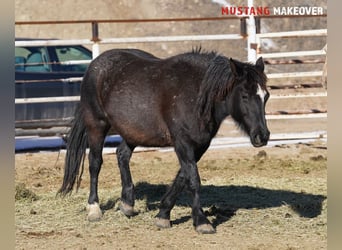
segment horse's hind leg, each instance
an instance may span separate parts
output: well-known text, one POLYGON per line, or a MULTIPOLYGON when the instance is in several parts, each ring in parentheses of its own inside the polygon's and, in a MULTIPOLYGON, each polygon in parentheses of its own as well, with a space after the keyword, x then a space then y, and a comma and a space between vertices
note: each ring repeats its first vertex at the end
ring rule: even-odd
POLYGON ((120 171, 122 187, 121 199, 120 210, 127 216, 132 216, 136 215, 136 213, 133 208, 134 206, 135 197, 134 192, 134 187, 131 175, 129 164, 130 159, 135 146, 129 145, 127 144, 125 140, 123 140, 117 149, 117 154, 118 166, 120 171))
MULTIPOLYGON (((98 190, 98 178, 101 168, 103 161, 102 154, 105 137, 108 131, 109 127, 106 123, 100 120, 100 121, 96 122, 90 126, 87 127, 88 138, 89 148, 89 162, 90 184, 90 194, 89 194, 87 210, 88 210, 88 221, 96 221, 102 218, 102 213, 99 205, 98 190)), ((94 123, 94 120, 91 121, 94 123)))

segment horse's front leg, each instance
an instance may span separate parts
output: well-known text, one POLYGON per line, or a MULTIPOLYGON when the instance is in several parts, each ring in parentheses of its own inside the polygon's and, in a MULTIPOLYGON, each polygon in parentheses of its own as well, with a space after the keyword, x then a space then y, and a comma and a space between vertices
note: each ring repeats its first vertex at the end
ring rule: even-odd
POLYGON ((160 210, 157 216, 157 226, 162 227, 170 227, 170 212, 174 205, 179 194, 183 189, 186 185, 191 193, 193 198, 192 211, 193 223, 197 232, 204 233, 214 233, 215 230, 209 221, 206 217, 200 204, 200 198, 199 194, 200 188, 200 178, 197 167, 196 160, 198 157, 195 156, 193 151, 191 147, 183 146, 180 144, 176 144, 175 148, 181 167, 180 171, 178 173, 176 178, 168 192, 166 193, 161 202, 160 210))
POLYGON ((202 208, 200 204, 200 197, 199 193, 200 189, 200 178, 196 162, 189 162, 187 163, 183 163, 187 165, 185 166, 187 175, 189 180, 188 188, 192 194, 193 200, 192 209, 192 213, 193 223, 197 232, 205 234, 214 233, 215 233, 215 230, 205 215, 202 208))

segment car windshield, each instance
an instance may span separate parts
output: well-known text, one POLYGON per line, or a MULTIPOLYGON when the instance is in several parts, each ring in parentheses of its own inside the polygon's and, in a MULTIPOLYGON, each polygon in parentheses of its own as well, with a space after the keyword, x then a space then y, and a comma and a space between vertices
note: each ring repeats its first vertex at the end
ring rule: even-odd
POLYGON ((38 72, 42 73, 47 72, 83 72, 86 70, 90 60, 92 59, 92 55, 90 51, 85 48, 81 46, 53 46, 47 47, 41 46, 43 47, 15 47, 15 71, 32 72, 38 72))
POLYGON ((61 46, 57 46, 59 47, 55 47, 55 52, 59 62, 61 66, 61 71, 85 71, 89 63, 85 62, 91 59, 92 55, 86 50, 81 47, 61 46))

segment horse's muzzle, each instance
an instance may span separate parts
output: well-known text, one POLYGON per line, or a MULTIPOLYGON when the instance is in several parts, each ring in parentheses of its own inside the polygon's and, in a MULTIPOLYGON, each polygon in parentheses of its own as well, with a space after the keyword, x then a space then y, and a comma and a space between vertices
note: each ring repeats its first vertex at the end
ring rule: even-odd
POLYGON ((252 133, 250 137, 252 145, 255 147, 261 147, 267 145, 270 136, 270 132, 268 130, 266 131, 261 131, 257 133, 252 133))

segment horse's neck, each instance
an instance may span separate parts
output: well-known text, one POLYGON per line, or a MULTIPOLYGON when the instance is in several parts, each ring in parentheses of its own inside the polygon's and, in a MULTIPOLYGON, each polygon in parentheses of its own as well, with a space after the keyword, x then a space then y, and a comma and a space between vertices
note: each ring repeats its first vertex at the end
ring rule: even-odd
POLYGON ((206 126, 212 136, 215 136, 220 126, 223 121, 229 114, 226 101, 222 101, 215 103, 215 105, 214 110, 208 125, 206 126))

